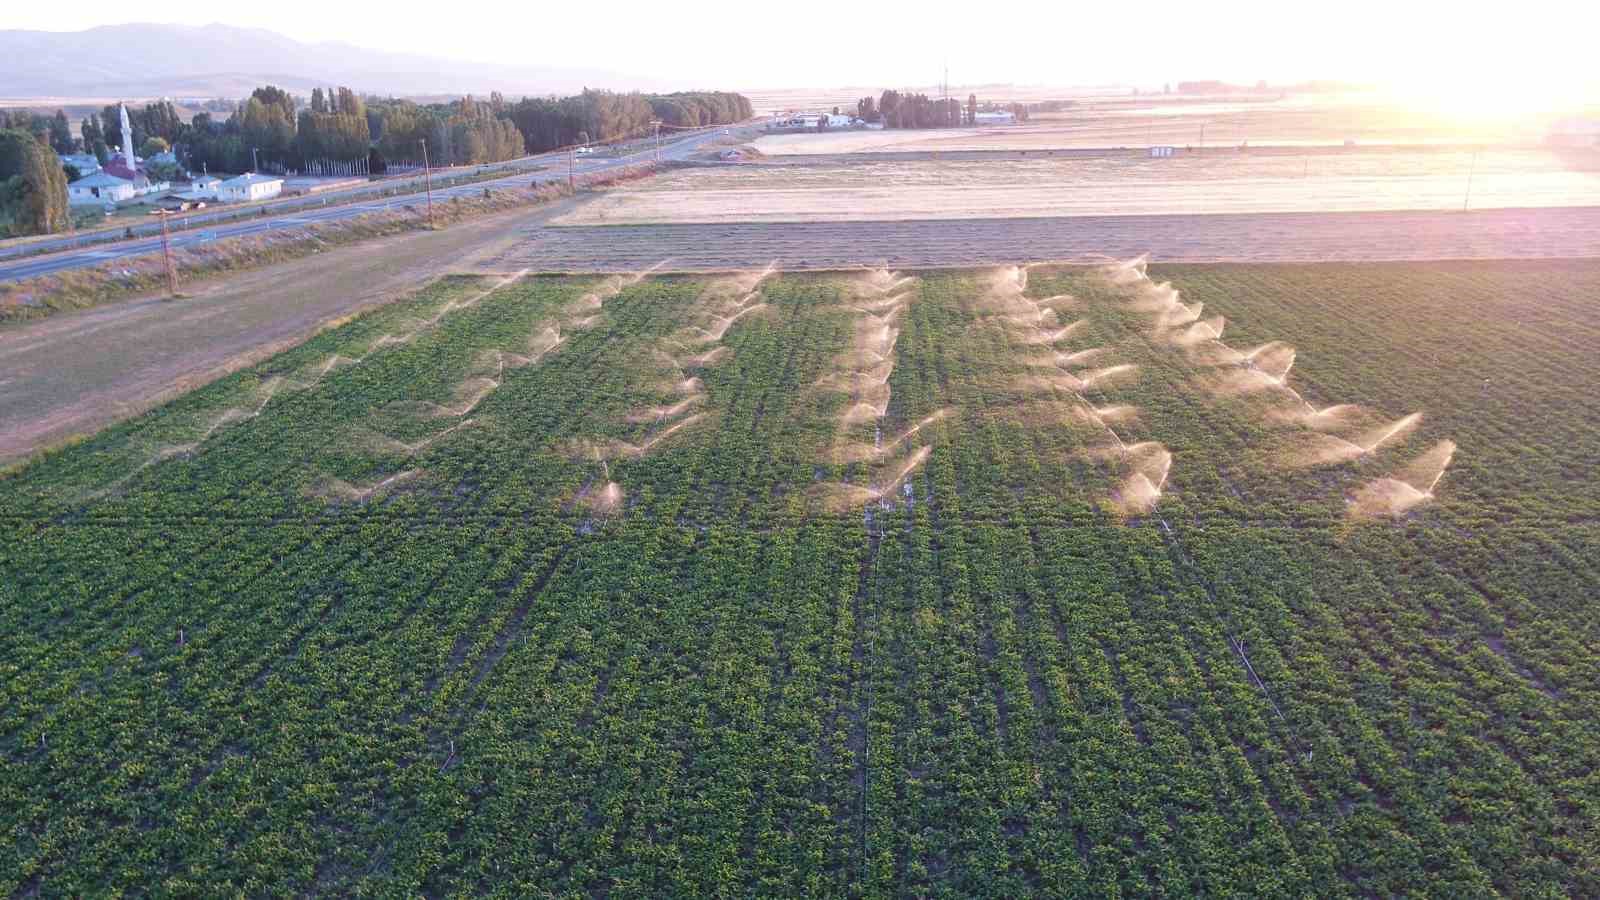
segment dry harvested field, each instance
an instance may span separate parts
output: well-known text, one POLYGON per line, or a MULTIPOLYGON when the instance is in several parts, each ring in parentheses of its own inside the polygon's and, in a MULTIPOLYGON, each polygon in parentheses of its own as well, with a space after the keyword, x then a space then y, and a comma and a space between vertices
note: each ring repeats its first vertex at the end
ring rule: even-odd
MULTIPOLYGON (((1073 97, 1074 106, 1061 112, 1036 114, 1026 123, 1012 126, 930 130, 842 131, 818 134, 781 134, 765 136, 755 145, 769 155, 791 155, 901 151, 1016 150, 1128 147, 1157 145, 1221 147, 1342 145, 1347 141, 1389 145, 1538 143, 1544 136, 1549 121, 1541 116, 1469 124, 1408 108, 1368 95, 1291 95, 1284 97, 1225 97, 1123 96, 1073 97)), ((980 101, 1008 102, 1004 92, 977 90, 980 101)), ((812 108, 840 105, 854 109, 855 98, 831 97, 832 103, 815 103, 812 108)))
POLYGON ((437 279, 385 306, 0 478, 0 823, 0 896, 761 897, 1600 897, 1600 493, 1599 261, 1095 267, 437 279))
MULTIPOLYGON (((881 94, 884 86, 848 86, 829 88, 806 88, 748 89, 740 92, 750 99, 757 115, 775 114, 783 111, 827 109, 835 106, 854 109, 857 99, 870 95, 876 97, 881 94)), ((1080 100, 1103 98, 1114 102, 1127 96, 1127 90, 1116 88, 1068 87, 1033 85, 1000 85, 966 86, 950 85, 951 94, 963 96, 975 91, 990 102, 1034 102, 1069 99, 1080 100)), ((939 93, 940 87, 924 86, 909 89, 932 95, 939 93)))
POLYGON ((595 225, 682 222, 787 222, 1106 215, 1187 215, 1217 213, 1334 212, 1462 209, 1470 177, 1473 209, 1600 205, 1600 174, 1574 170, 1565 158, 1543 150, 1456 151, 1399 147, 1391 150, 1327 151, 1306 154, 1221 152, 1156 159, 1137 153, 1041 158, 875 161, 869 156, 817 165, 751 164, 684 169, 600 195, 556 220, 557 224, 595 225))
POLYGON ((787 268, 833 268, 872 265, 917 266, 970 266, 1002 261, 1095 260, 1146 253, 1162 261, 1266 261, 1563 258, 1600 256, 1600 207, 1455 212, 1302 213, 1188 216, 1088 216, 1065 218, 920 220, 891 222, 746 223, 552 227, 529 226, 500 251, 480 255, 475 271, 629 271, 670 259, 671 268, 684 271, 733 269, 775 261, 787 268))

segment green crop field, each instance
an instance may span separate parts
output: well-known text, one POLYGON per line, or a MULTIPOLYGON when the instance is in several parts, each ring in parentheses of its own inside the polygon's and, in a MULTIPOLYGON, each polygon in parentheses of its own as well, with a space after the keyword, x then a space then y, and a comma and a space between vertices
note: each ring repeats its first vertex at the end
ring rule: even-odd
POLYGON ((0 479, 0 894, 674 896, 1600 895, 1600 263, 1504 262, 1017 270, 703 277, 450 279, 0 479))

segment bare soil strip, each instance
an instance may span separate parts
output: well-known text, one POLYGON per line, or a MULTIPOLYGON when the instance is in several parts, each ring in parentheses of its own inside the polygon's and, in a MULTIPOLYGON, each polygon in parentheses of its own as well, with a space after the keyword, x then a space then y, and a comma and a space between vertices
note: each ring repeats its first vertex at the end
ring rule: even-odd
POLYGON ((1046 261, 1097 261, 1148 254, 1154 262, 1266 262, 1561 258, 1600 257, 1600 207, 1455 211, 1126 216, 852 222, 678 224, 611 226, 534 227, 527 231, 528 240, 479 257, 482 271, 628 272, 671 258, 676 271, 711 271, 745 268, 775 262, 785 270, 882 266, 906 268, 959 267, 1046 261))

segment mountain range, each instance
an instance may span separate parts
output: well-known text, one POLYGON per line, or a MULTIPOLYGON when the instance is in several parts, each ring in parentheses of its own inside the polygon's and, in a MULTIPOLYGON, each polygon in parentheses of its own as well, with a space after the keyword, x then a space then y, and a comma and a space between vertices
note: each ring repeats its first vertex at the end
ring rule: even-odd
POLYGON ((141 23, 97 27, 75 32, 0 30, 0 95, 7 99, 46 98, 242 97, 261 84, 273 84, 297 93, 331 85, 349 86, 359 92, 401 96, 501 92, 509 95, 574 93, 584 87, 659 90, 666 86, 614 71, 492 64, 372 50, 338 42, 304 43, 268 30, 214 24, 202 26, 141 23))

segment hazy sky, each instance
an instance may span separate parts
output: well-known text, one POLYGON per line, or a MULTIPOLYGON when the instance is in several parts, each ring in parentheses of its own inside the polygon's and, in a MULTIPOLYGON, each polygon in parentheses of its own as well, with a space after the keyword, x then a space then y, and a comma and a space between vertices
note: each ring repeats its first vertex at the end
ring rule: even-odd
MULTIPOLYGON (((1497 3, 1346 0, 1319 3, 1144 0, 1136 3, 992 2, 893 4, 836 0, 782 3, 725 2, 675 3, 622 0, 435 4, 406 15, 403 5, 276 0, 268 4, 235 4, 196 14, 236 25, 268 28, 304 41, 339 40, 374 48, 498 62, 581 66, 657 76, 668 83, 728 88, 932 84, 947 59, 953 83, 1003 82, 1066 85, 1117 83, 1148 85, 1189 78, 1288 81, 1315 78, 1387 83, 1434 94, 1507 94, 1508 90, 1556 84, 1566 100, 1587 98, 1600 82, 1592 47, 1600 13, 1592 0, 1523 0, 1497 3)), ((68 4, 9 4, 0 27, 69 30, 130 20, 130 6, 106 0, 83 0, 68 4)), ((153 7, 141 6, 133 15, 162 18, 153 7)))

